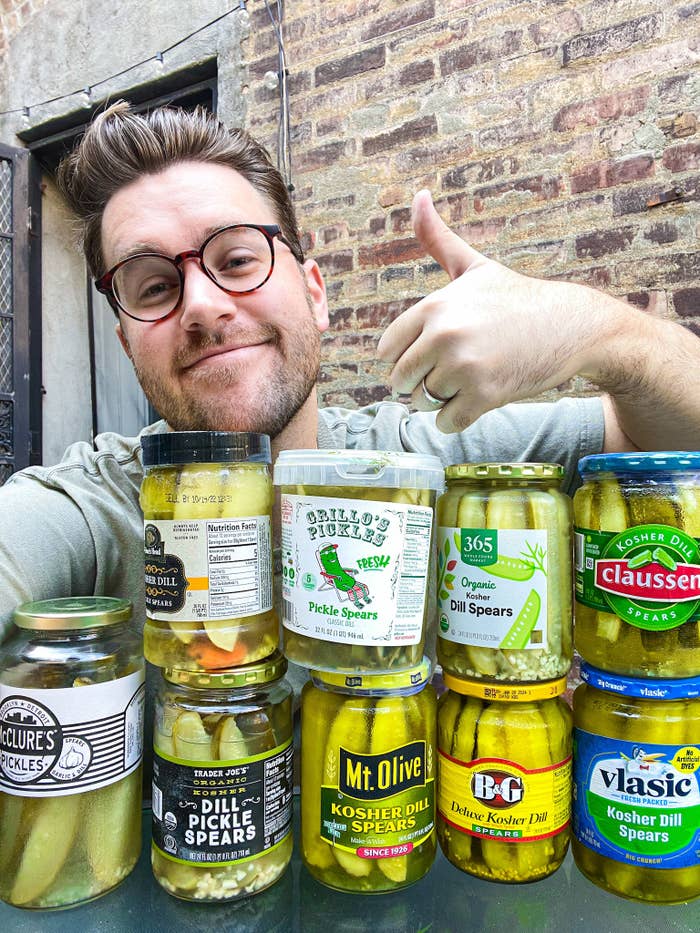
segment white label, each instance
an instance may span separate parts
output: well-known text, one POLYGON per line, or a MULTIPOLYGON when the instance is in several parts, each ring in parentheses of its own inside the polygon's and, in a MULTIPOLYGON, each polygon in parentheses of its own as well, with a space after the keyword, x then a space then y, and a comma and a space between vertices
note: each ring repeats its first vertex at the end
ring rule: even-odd
POLYGON ((125 677, 98 684, 56 689, 33 689, 19 688, 0 683, 0 789, 14 796, 62 796, 97 789, 119 781, 139 767, 143 753, 144 673, 143 669, 125 677))
POLYGON ((421 640, 429 559, 433 510, 427 507, 376 501, 288 495, 282 498, 282 534, 284 625, 291 631, 326 641, 367 645, 391 645, 416 644, 421 640))

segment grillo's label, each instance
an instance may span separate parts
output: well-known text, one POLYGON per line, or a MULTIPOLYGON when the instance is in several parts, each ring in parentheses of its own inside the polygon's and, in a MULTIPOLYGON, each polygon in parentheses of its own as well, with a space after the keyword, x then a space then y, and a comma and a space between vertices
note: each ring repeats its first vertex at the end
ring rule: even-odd
POLYGON ((591 734, 574 728, 574 790, 573 831, 579 841, 598 854, 627 864, 660 869, 668 869, 700 865, 700 748, 696 746, 660 745, 656 743, 638 744, 591 734))

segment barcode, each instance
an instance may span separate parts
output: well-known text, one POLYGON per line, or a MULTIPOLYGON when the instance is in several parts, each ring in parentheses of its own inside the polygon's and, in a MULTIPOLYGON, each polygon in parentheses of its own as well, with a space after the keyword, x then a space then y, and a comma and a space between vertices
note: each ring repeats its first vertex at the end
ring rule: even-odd
POLYGON ((283 598, 282 602, 283 614, 283 621, 293 621, 294 615, 293 606, 292 602, 288 600, 283 598))
POLYGON ((584 568, 584 554, 585 536, 579 533, 575 533, 574 536, 575 564, 575 569, 581 572, 584 568))
POLYGON ((155 817, 160 821, 162 821, 162 792, 154 782, 152 785, 152 810, 155 817))

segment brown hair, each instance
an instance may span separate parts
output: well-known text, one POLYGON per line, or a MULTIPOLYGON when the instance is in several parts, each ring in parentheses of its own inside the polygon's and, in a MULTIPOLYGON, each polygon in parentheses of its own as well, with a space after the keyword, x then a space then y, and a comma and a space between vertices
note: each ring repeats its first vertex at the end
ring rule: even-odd
POLYGON ((101 221, 106 204, 118 190, 146 174, 156 174, 175 162, 191 160, 226 165, 238 172, 273 206, 281 230, 299 263, 304 259, 294 210, 288 190, 280 173, 273 165, 266 149, 242 129, 229 129, 201 106, 190 112, 179 108, 162 107, 143 113, 134 113, 127 102, 119 101, 97 115, 74 150, 62 160, 57 173, 58 186, 81 221, 82 245, 90 271, 97 278, 105 272, 101 241, 101 221))

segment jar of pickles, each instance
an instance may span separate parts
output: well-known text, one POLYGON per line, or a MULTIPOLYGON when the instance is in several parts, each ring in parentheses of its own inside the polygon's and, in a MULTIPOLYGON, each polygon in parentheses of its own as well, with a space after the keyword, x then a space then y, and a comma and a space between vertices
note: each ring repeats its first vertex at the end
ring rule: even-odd
POLYGON ((443 675, 448 690, 440 699, 438 709, 438 782, 437 829, 440 845, 448 860, 465 872, 491 881, 526 882, 547 877, 561 865, 568 847, 571 800, 571 712, 560 696, 566 688, 566 678, 547 683, 524 685, 496 685, 443 675))
POLYGON ((477 463, 449 466, 446 471, 447 490, 438 500, 438 576, 437 587, 439 622, 437 654, 443 669, 454 676, 513 682, 549 680, 566 674, 572 662, 571 501, 559 488, 564 469, 556 463, 477 463))
POLYGON ((147 618, 144 630, 145 658, 158 667, 197 671, 236 667, 270 656, 279 644, 279 625, 273 602, 272 530, 271 525, 272 495, 269 436, 260 434, 212 432, 173 432, 142 437, 144 476, 140 498, 144 516, 145 581, 147 618))
POLYGON ((0 899, 20 908, 60 908, 88 901, 112 889, 132 871, 141 849, 141 823, 144 679, 144 667, 139 638, 130 630, 131 603, 126 600, 98 597, 73 597, 25 603, 13 613, 17 629, 9 643, 0 650, 0 899))
POLYGON ((232 670, 197 672, 169 669, 163 672, 163 684, 156 703, 154 731, 152 867, 157 881, 170 893, 182 899, 214 902, 238 899, 267 888, 283 874, 292 854, 292 690, 284 678, 287 662, 278 651, 268 659, 232 670))
POLYGON ((302 694, 302 720, 301 841, 303 862, 316 879, 337 890, 371 893, 396 890, 421 878, 432 864, 436 848, 434 821, 435 735, 436 696, 429 682, 430 662, 426 659, 405 672, 388 675, 368 674, 348 675, 314 671, 302 694))

